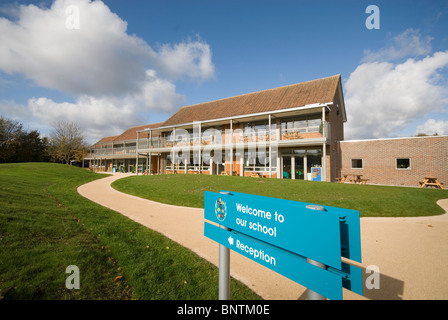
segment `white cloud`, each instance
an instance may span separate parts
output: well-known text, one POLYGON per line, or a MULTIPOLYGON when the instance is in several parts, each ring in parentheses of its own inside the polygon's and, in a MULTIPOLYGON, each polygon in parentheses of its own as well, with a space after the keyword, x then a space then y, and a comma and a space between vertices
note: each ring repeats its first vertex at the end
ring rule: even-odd
POLYGON ((132 91, 145 76, 145 64, 152 49, 142 40, 126 33, 127 24, 116 15, 110 11, 108 7, 99 1, 91 2, 87 0, 56 0, 48 10, 31 5, 18 7, 18 20, 12 21, 0 17, 0 70, 10 74, 17 73, 23 74, 40 86, 75 94, 84 94, 97 95, 114 94, 132 91), (69 17, 66 13, 66 7, 74 4, 79 7, 80 23, 80 30, 69 30, 66 26, 66 21, 69 17))
POLYGON ((212 63, 212 55, 209 45, 203 42, 199 39, 193 43, 190 39, 186 42, 182 42, 174 45, 166 44, 160 47, 158 51, 159 67, 171 78, 175 78, 188 77, 192 79, 203 80, 215 77, 214 76, 214 67, 212 63))
POLYGON ((50 98, 42 97, 29 99, 26 105, 20 105, 13 102, 6 102, 0 103, 0 112, 13 119, 25 119, 30 122, 44 124, 47 129, 57 120, 75 121, 85 129, 85 133, 91 142, 97 141, 105 136, 118 134, 129 127, 138 124, 145 124, 149 119, 147 110, 157 110, 157 112, 171 112, 184 103, 185 97, 177 93, 175 85, 168 81, 156 77, 155 71, 148 69, 145 81, 137 93, 123 97, 115 97, 111 96, 95 97, 87 95, 82 95, 73 102, 56 102, 50 98))
POLYGON ((176 93, 176 87, 172 82, 158 78, 154 70, 147 70, 146 75, 146 80, 142 86, 141 90, 138 94, 134 95, 134 99, 138 101, 138 103, 148 109, 161 111, 172 112, 185 101, 185 97, 176 93))
POLYGON ((43 126, 48 126, 55 118, 76 120, 91 132, 96 132, 95 136, 111 134, 112 129, 123 130, 132 125, 140 124, 152 112, 173 112, 184 103, 185 97, 177 93, 174 81, 185 80, 202 82, 214 78, 214 68, 210 46, 198 36, 197 40, 189 40, 176 44, 165 44, 155 50, 141 38, 127 33, 127 23, 109 9, 101 0, 55 0, 49 8, 26 5, 6 8, 15 16, 12 20, 0 17, 0 71, 11 75, 21 74, 39 86, 71 94, 76 97, 74 102, 57 103, 50 97, 41 97, 29 99, 28 104, 23 106, 4 101, 0 103, 0 110, 15 117, 26 114, 43 126), (71 29, 66 26, 67 19, 71 19, 72 11, 67 12, 66 8, 73 5, 79 9, 79 29, 71 29))
POLYGON ((199 38, 195 41, 189 40, 176 44, 164 44, 157 53, 143 40, 134 35, 127 34, 127 23, 115 14, 101 1, 81 0, 56 0, 48 10, 31 5, 18 7, 17 21, 11 21, 5 18, 0 18, 0 70, 10 74, 17 73, 23 74, 40 86, 76 94, 105 95, 131 92, 146 78, 146 70, 157 68, 172 80, 182 77, 203 81, 214 77, 214 68, 211 58, 210 46, 199 38), (79 7, 80 28, 71 30, 65 24, 70 17, 65 10, 72 5, 79 7))
POLYGON ((410 57, 417 57, 426 55, 431 52, 431 42, 434 38, 427 36, 422 38, 420 31, 409 28, 402 33, 394 37, 390 40, 391 44, 387 47, 382 49, 377 52, 373 52, 369 50, 365 50, 364 55, 363 62, 378 62, 395 60, 410 57))
POLYGON ((448 135, 448 121, 431 119, 428 119, 426 122, 418 126, 415 135, 420 134, 425 134, 432 135, 437 133, 439 135, 448 135))
MULTIPOLYGON (((447 109, 448 103, 447 79, 443 78, 443 69, 448 68, 448 51, 435 53, 419 60, 410 58, 403 62, 394 63, 382 61, 376 62, 367 62, 360 65, 352 72, 344 85, 346 107, 347 109, 348 121, 345 127, 345 135, 347 139, 362 138, 380 138, 397 136, 411 124, 423 118, 433 112, 439 112, 447 109)), ((411 42, 411 47, 415 46, 411 42)))

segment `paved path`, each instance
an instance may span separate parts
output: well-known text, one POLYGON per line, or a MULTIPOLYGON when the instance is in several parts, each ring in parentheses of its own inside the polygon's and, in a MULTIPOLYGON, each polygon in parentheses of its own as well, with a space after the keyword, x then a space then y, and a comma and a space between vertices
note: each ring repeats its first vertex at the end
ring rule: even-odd
MULTIPOLYGON (((448 264, 448 213, 441 216, 410 218, 361 218, 362 264, 355 264, 365 269, 371 265, 378 266, 380 273, 380 289, 364 289, 364 296, 360 296, 350 291, 344 289, 343 293, 346 300, 357 299, 448 299, 448 274, 445 269, 448 264)), ((84 197, 120 213, 145 226, 159 232, 191 250, 215 265, 218 265, 218 244, 203 236, 203 209, 167 205, 125 194, 113 189, 110 185, 114 180, 131 175, 119 173, 94 181, 79 187, 78 192, 84 197)), ((231 276, 241 281, 265 299, 306 299, 306 288, 246 258, 231 250, 231 276)), ((448 198, 438 203, 448 212, 448 198)), ((364 272, 364 281, 371 275, 364 272)))

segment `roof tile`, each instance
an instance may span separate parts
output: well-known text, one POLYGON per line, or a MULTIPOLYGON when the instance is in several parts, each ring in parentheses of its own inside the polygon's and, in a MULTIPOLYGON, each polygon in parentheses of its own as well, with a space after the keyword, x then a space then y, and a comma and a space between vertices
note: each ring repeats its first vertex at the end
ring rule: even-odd
POLYGON ((282 87, 265 90, 223 99, 183 107, 166 121, 162 126, 169 126, 181 124, 191 123, 195 121, 202 121, 236 116, 298 107, 318 103, 325 103, 333 101, 340 81, 340 75, 337 75, 329 77, 305 82, 282 87))

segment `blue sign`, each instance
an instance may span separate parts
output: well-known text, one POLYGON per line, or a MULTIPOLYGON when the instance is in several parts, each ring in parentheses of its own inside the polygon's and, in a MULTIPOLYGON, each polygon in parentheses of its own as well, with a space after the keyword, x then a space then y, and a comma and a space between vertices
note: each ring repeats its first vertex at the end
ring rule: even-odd
POLYGON ((312 167, 311 170, 311 177, 312 181, 322 181, 321 178, 322 168, 320 167, 312 167))
MULTIPOLYGON (((301 202, 230 192, 215 193, 206 191, 204 195, 204 215, 205 219, 215 222, 231 229, 295 253, 341 270, 341 256, 345 256, 341 252, 341 217, 348 221, 346 217, 351 216, 350 221, 355 220, 357 215, 359 221, 359 212, 350 210, 325 206, 325 212, 312 209, 310 204, 301 202)), ((349 259, 360 261, 361 257, 360 250, 360 243, 357 248, 351 248, 349 259)), ((353 231, 352 237, 343 237, 346 241, 357 240, 353 231)), ((345 252, 351 247, 349 242, 343 245, 345 252)), ((360 235, 356 237, 360 239, 360 235)))
POLYGON ((254 239, 235 232, 231 232, 205 222, 204 229, 204 235, 209 238, 278 273, 283 275, 292 280, 299 283, 312 290, 321 294, 330 299, 342 299, 342 279, 340 275, 329 272, 306 262, 306 258, 295 255, 258 241, 254 239))
POLYGON ((360 269, 342 262, 340 256, 360 262, 361 258, 359 212, 357 211, 293 201, 227 191, 221 191, 221 193, 205 192, 204 197, 204 218, 230 229, 230 231, 205 223, 204 235, 235 251, 240 253, 291 279, 300 283, 317 292, 331 299, 342 299, 342 286, 362 295, 362 278, 360 269), (305 262, 308 258, 326 265, 325 270, 305 262))

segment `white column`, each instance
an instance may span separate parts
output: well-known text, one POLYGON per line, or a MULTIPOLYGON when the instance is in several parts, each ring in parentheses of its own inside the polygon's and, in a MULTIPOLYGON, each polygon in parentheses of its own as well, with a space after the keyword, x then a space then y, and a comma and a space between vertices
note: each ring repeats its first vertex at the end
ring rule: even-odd
POLYGON ((272 155, 271 138, 271 114, 269 114, 268 123, 268 134, 267 136, 269 140, 269 155, 268 159, 269 163, 269 178, 272 178, 272 170, 271 159, 272 155))
POLYGON ((322 181, 327 181, 326 178, 326 171, 327 167, 326 160, 326 144, 324 141, 323 145, 323 149, 322 156, 323 157, 322 162, 322 181))
POLYGON ((295 156, 291 156, 291 178, 292 180, 296 178, 295 175, 295 156))
POLYGON ((282 179, 282 174, 281 176, 283 164, 281 160, 280 153, 279 151, 277 154, 277 178, 282 179))
POLYGON ((174 154, 174 150, 176 138, 176 129, 174 126, 173 131, 173 143, 171 154, 172 171, 173 175, 175 172, 175 167, 174 154))
POLYGON ((199 148, 198 152, 199 158, 199 170, 198 174, 201 174, 202 170, 202 125, 200 121, 199 123, 199 148))
POLYGON ((230 174, 232 177, 233 173, 233 120, 230 120, 230 174))
POLYGON ((138 177, 138 168, 139 152, 138 150, 139 146, 139 132, 137 132, 136 150, 136 163, 135 168, 136 174, 138 177))
MULTIPOLYGON (((323 143, 323 148, 322 157, 323 155, 322 164, 322 181, 327 181, 326 177, 327 175, 327 170, 326 151, 326 142, 323 143)), ((323 131, 322 131, 324 139, 326 137, 326 133, 325 116, 325 107, 322 107, 322 121, 323 131)))

